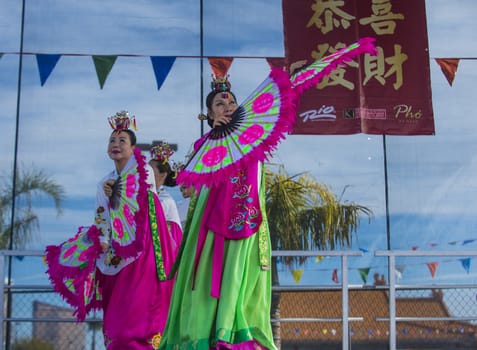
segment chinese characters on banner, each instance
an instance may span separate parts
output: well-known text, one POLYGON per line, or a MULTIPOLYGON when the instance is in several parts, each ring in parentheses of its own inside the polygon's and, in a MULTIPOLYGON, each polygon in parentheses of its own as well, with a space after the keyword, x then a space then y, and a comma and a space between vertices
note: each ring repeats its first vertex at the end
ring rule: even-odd
POLYGON ((333 71, 331 75, 303 94, 300 103, 295 128, 292 134, 353 134, 358 133, 400 135, 435 135, 431 95, 428 44, 425 5, 425 0, 402 1, 396 0, 283 0, 283 11, 286 60, 288 64, 304 59, 310 63, 354 42, 363 37, 375 37, 378 51, 378 56, 363 55, 333 71))

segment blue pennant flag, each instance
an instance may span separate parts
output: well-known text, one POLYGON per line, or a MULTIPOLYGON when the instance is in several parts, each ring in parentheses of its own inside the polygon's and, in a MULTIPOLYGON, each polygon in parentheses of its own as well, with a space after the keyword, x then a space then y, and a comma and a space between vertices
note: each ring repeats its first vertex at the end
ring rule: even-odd
POLYGON ((60 54, 36 54, 36 57, 40 76, 41 84, 42 87, 46 81, 54 68, 56 65, 61 56, 60 54))
POLYGON ((152 56, 150 57, 154 72, 156 79, 158 91, 160 89, 168 74, 171 69, 173 64, 175 61, 176 57, 168 56, 152 56))
POLYGON ((460 259, 462 265, 466 272, 468 273, 470 272, 471 258, 462 258, 464 259, 460 259))

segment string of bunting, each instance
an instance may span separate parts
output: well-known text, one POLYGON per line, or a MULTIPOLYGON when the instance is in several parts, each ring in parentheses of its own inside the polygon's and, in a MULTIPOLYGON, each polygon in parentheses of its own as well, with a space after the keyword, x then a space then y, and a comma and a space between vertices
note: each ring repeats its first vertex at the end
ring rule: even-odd
MULTIPOLYGON (((111 71, 118 57, 148 57, 150 58, 157 85, 159 91, 177 58, 207 58, 214 74, 218 76, 224 75, 232 63, 234 58, 243 58, 266 59, 271 68, 277 66, 283 67, 285 63, 285 58, 248 56, 223 57, 195 56, 152 56, 129 54, 105 55, 73 54, 48 54, 28 52, 23 52, 22 55, 34 55, 36 58, 40 79, 42 87, 46 82, 62 56, 74 56, 91 57, 94 65, 100 88, 103 89, 107 78, 111 71)), ((21 53, 15 52, 0 52, 0 59, 5 55, 18 55, 21 53)))
MULTIPOLYGON (((469 274, 471 265, 472 257, 467 257, 465 258, 448 259, 440 261, 433 261, 422 263, 406 264, 396 265, 395 271, 396 278, 401 279, 406 268, 410 266, 422 265, 426 265, 432 278, 435 278, 439 264, 442 263, 454 262, 458 261, 466 273, 469 274)), ((378 265, 359 268, 350 268, 350 270, 355 270, 358 272, 363 284, 367 284, 368 274, 375 269, 380 269, 384 266, 378 265)), ((296 284, 299 284, 304 273, 305 269, 299 269, 289 268, 283 265, 282 272, 289 269, 296 284)), ((338 269, 336 268, 332 269, 326 268, 321 269, 319 268, 310 268, 305 271, 316 271, 331 272, 331 279, 334 283, 339 284, 338 269)), ((466 239, 464 240, 447 242, 448 245, 467 245, 477 241, 477 239, 466 239)), ((323 256, 316 256, 315 262, 319 263, 326 258, 323 256)), ((385 284, 384 276, 380 276, 376 282, 385 284)), ((440 245, 432 242, 425 245, 431 247, 436 247, 440 245)), ((359 248, 363 253, 367 253, 370 251, 364 248, 359 248)), ((418 250, 419 246, 412 246, 410 250, 418 250)), ((277 260, 280 265, 281 263, 280 257, 277 260)))
MULTIPOLYGON (((476 333, 475 327, 471 325, 455 325, 443 327, 435 327, 409 326, 409 325, 402 328, 398 333, 402 336, 436 336, 449 334, 458 335, 466 334, 473 335, 476 333)), ((335 328, 321 327, 306 326, 291 328, 284 327, 281 332, 289 338, 290 336, 298 338, 309 337, 313 336, 319 338, 328 339, 336 337, 338 340, 341 336, 341 330, 335 328)), ((349 333, 350 337, 361 337, 365 336, 369 339, 380 338, 383 336, 389 336, 389 330, 385 329, 386 325, 381 328, 356 329, 350 328, 349 333)))
MULTIPOLYGON (((219 75, 229 68, 234 58, 241 58, 266 59, 270 67, 283 67, 287 64, 285 58, 281 57, 246 56, 224 57, 179 56, 152 56, 131 54, 99 55, 67 53, 57 54, 50 54, 27 52, 23 52, 22 55, 35 55, 40 77, 41 87, 45 84, 54 69, 62 56, 76 56, 91 57, 94 65, 100 88, 103 89, 107 78, 113 67, 118 57, 149 57, 151 61, 153 70, 155 77, 158 91, 160 89, 168 75, 174 63, 177 58, 207 58, 215 75, 219 75)), ((435 60, 440 67, 450 86, 452 87, 460 60, 477 60, 477 58, 467 58, 435 58, 435 60)), ((19 52, 0 52, 0 59, 5 55, 19 55, 19 52)))

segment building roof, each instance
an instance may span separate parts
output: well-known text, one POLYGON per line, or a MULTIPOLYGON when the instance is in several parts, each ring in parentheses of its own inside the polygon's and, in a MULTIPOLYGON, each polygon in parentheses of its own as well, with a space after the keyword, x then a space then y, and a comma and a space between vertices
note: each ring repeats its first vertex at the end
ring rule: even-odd
MULTIPOLYGON (((387 289, 374 289, 349 290, 349 317, 362 317, 364 321, 353 321, 349 323, 350 337, 351 341, 368 342, 388 342, 389 336, 389 322, 376 320, 380 318, 389 318, 389 295, 387 289)), ((321 318, 326 319, 333 318, 342 319, 342 299, 341 290, 321 290, 310 292, 281 292, 280 305, 280 318, 321 318)), ((470 340, 476 346, 477 327, 467 321, 398 321, 396 328, 398 341, 409 342, 423 342, 446 340, 461 341, 470 340)), ((318 342, 341 342, 342 332, 342 321, 308 322, 281 322, 281 341, 318 342)), ((440 290, 419 290, 420 296, 412 296, 396 298, 396 317, 451 317, 440 290)))

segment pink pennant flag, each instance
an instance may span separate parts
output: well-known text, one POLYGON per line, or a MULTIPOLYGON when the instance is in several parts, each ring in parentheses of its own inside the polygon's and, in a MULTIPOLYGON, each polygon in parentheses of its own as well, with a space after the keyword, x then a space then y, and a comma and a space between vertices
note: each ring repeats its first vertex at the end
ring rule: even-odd
POLYGON ((337 284, 339 283, 338 274, 338 273, 337 269, 334 269, 332 275, 332 281, 337 284))
POLYGON ((432 278, 436 277, 435 276, 436 271, 439 264, 438 262, 429 262, 431 263, 427 263, 427 265, 431 274, 432 278))

